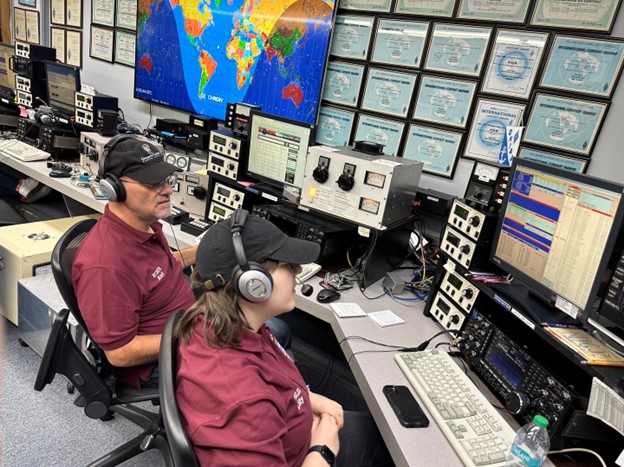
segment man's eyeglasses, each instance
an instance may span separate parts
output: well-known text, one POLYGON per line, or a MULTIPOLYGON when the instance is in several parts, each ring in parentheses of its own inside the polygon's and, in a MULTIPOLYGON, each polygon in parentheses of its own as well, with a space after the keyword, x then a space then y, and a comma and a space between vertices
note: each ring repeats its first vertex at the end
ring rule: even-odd
POLYGON ((162 192, 166 187, 175 185, 177 181, 177 175, 172 175, 158 183, 154 184, 145 183, 132 180, 123 179, 119 180, 123 182, 130 183, 139 184, 154 191, 158 193, 162 192))

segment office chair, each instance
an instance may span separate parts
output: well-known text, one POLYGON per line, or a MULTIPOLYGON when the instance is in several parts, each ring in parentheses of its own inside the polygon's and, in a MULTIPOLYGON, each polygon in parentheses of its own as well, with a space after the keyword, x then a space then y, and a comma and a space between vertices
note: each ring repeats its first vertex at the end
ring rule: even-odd
POLYGON ((178 347, 178 339, 172 334, 175 325, 184 312, 184 309, 171 314, 167 320, 162 336, 161 341, 159 360, 159 372, 160 380, 159 384, 161 412, 171 454, 173 458, 173 465, 177 467, 197 467, 198 465, 192 446, 184 431, 176 399, 176 382, 178 347))
POLYGON ((79 393, 84 402, 84 412, 89 417, 108 421, 115 413, 144 428, 144 432, 89 465, 96 466, 114 466, 149 449, 158 449, 163 455, 168 466, 172 465, 165 434, 162 428, 162 418, 160 414, 144 410, 130 404, 147 401, 157 404, 159 400, 158 389, 137 389, 120 382, 116 382, 112 376, 112 367, 108 362, 104 353, 91 339, 81 314, 71 281, 71 274, 74 257, 80 244, 90 229, 96 224, 96 219, 87 219, 72 226, 59 240, 53 249, 51 263, 54 278, 67 307, 55 316, 50 334, 36 379, 34 389, 40 391, 53 380, 56 374, 63 374, 79 393), (83 350, 76 344, 67 325, 70 312, 89 339, 88 349, 83 350))

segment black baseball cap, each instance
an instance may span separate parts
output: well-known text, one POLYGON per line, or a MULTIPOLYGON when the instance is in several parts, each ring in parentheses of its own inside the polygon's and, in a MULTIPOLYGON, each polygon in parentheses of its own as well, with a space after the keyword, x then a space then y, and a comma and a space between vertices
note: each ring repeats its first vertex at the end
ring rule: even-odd
MULTIPOLYGON (((320 247, 317 243, 290 237, 269 221, 258 216, 249 214, 240 233, 245 254, 247 260, 260 263, 268 259, 296 264, 303 264, 314 262, 320 254, 320 247)), ((226 219, 216 223, 207 230, 199 244, 196 259, 196 267, 202 280, 208 289, 215 289, 222 286, 231 279, 233 270, 238 264, 232 240, 232 219, 226 219)))
POLYGON ((159 148, 146 139, 139 136, 123 135, 112 138, 107 145, 111 148, 104 158, 101 176, 110 173, 117 177, 126 176, 141 183, 156 184, 162 181, 180 169, 164 160, 164 152, 159 148), (118 138, 117 143, 114 139, 118 138))

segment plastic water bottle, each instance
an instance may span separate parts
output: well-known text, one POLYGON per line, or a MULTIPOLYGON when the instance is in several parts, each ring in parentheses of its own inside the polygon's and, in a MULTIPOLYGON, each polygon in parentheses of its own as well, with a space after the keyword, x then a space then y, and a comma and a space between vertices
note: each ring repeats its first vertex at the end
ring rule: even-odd
POLYGON ((545 460, 550 447, 550 439, 547 431, 548 421, 546 418, 540 415, 535 415, 532 421, 520 428, 517 432, 514 440, 510 446, 506 460, 505 467, 540 467, 545 460))

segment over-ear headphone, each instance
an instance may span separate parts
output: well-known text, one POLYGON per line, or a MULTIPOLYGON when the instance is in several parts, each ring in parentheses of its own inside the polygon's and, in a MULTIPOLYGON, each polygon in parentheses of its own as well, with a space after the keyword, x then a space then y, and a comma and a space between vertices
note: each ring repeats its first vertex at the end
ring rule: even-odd
POLYGON ((231 225, 232 241, 238 264, 234 269, 232 273, 232 281, 234 289, 238 295, 250 302, 259 303, 267 301, 272 293, 273 282, 270 274, 259 262, 247 261, 242 240, 241 235, 248 213, 246 210, 238 209, 231 215, 231 225))
POLYGON ((130 139, 135 139, 135 135, 129 135, 119 135, 112 138, 108 141, 104 147, 102 155, 99 160, 98 171, 99 182, 101 191, 108 199, 110 201, 123 202, 126 198, 126 192, 123 184, 116 175, 106 172, 106 161, 109 154, 115 147, 117 145, 123 141, 130 139))

